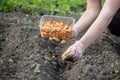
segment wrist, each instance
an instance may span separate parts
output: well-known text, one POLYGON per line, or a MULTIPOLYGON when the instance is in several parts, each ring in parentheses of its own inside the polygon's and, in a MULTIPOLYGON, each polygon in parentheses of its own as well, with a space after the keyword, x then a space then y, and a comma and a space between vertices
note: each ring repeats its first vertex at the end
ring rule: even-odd
POLYGON ((82 50, 83 53, 85 49, 85 48, 84 44, 79 41, 77 41, 77 42, 81 48, 82 50))
POLYGON ((78 32, 76 28, 74 26, 72 29, 72 36, 75 37, 78 35, 78 32))

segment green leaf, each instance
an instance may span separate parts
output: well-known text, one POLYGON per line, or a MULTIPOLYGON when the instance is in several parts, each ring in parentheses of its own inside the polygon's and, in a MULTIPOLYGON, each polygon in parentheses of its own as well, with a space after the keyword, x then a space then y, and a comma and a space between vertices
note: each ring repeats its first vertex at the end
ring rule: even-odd
POLYGON ((1 10, 3 3, 4 5, 4 0, 0 0, 0 10, 1 10))
POLYGON ((34 70, 34 73, 39 73, 40 71, 40 66, 41 65, 37 64, 34 70))
POLYGON ((115 75, 116 75, 120 72, 117 70, 114 71, 115 75))
POLYGON ((32 68, 34 68, 36 65, 37 64, 32 64, 32 68))
POLYGON ((48 55, 45 55, 44 58, 49 61, 51 61, 52 57, 48 55))
POLYGON ((3 4, 4 0, 0 0, 0 6, 3 4))

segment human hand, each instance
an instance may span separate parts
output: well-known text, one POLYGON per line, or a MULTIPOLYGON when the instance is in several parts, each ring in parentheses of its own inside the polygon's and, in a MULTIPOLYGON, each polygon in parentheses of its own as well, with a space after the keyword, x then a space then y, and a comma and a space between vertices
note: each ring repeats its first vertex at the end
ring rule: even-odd
POLYGON ((78 41, 76 41, 73 45, 68 48, 62 55, 62 60, 67 61, 74 61, 72 62, 79 60, 79 59, 83 54, 85 48, 84 48, 83 44, 78 41))

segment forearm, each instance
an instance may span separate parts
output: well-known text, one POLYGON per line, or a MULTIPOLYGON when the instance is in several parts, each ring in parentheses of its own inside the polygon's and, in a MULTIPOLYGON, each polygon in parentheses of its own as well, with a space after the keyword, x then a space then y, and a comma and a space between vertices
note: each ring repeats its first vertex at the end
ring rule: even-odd
POLYGON ((109 19, 104 18, 100 18, 98 19, 94 22, 94 23, 88 30, 84 36, 80 39, 80 42, 83 43, 85 48, 86 48, 95 40, 99 37, 102 32, 103 32, 110 22, 112 18, 107 18, 109 19))
POLYGON ((120 1, 118 0, 115 1, 111 0, 105 0, 107 1, 104 6, 104 7, 101 12, 97 19, 95 21, 88 30, 83 37, 79 40, 84 46, 86 48, 94 41, 96 40, 105 29, 108 25, 112 19, 112 18, 120 7, 120 1))
POLYGON ((79 33, 83 32, 84 31, 89 28, 92 23, 93 23, 97 16, 98 16, 99 12, 97 14, 95 11, 91 10, 86 10, 84 13, 74 26, 74 27, 78 32, 79 33))
POLYGON ((101 1, 99 0, 87 0, 87 9, 77 22, 74 27, 74 29, 76 29, 78 33, 80 33, 84 31, 89 28, 91 24, 92 24, 99 14, 101 9, 101 1))

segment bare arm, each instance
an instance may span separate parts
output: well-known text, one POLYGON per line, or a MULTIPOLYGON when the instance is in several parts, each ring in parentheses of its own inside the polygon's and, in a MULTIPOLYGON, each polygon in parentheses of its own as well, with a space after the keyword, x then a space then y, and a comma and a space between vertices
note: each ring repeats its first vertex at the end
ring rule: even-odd
POLYGON ((87 9, 81 17, 77 22, 74 27, 79 33, 80 33, 89 28, 90 26, 94 21, 97 17, 101 9, 101 4, 100 0, 87 0, 87 9))
POLYGON ((120 0, 106 0, 105 4, 104 4, 103 8, 100 13, 98 17, 91 26, 82 38, 79 40, 84 46, 86 48, 94 41, 96 40, 105 29, 109 24, 111 21, 113 17, 117 11, 120 7, 120 0))
MULTIPOLYGON (((93 23, 85 34, 80 40, 76 42, 65 51, 62 55, 62 59, 65 60, 69 60, 67 61, 71 60, 75 61, 79 59, 82 55, 85 49, 86 48, 94 41, 96 40, 105 29, 111 21, 113 17, 117 11, 120 7, 120 0, 106 0, 106 1, 99 15, 93 23)), ((83 19, 84 21, 83 20, 82 25, 80 23, 80 27, 79 28, 79 24, 77 28, 80 30, 84 30, 85 28, 89 28, 86 26, 90 26, 86 24, 90 24, 92 22, 89 18, 90 18, 92 17, 87 18, 84 16, 83 14, 82 18, 84 18, 86 18, 86 20, 84 19, 83 19), (83 26, 84 24, 84 27, 81 27, 83 26), (88 21, 90 20, 90 22, 88 21)), ((82 19, 81 20, 79 21, 82 21, 82 19)))

